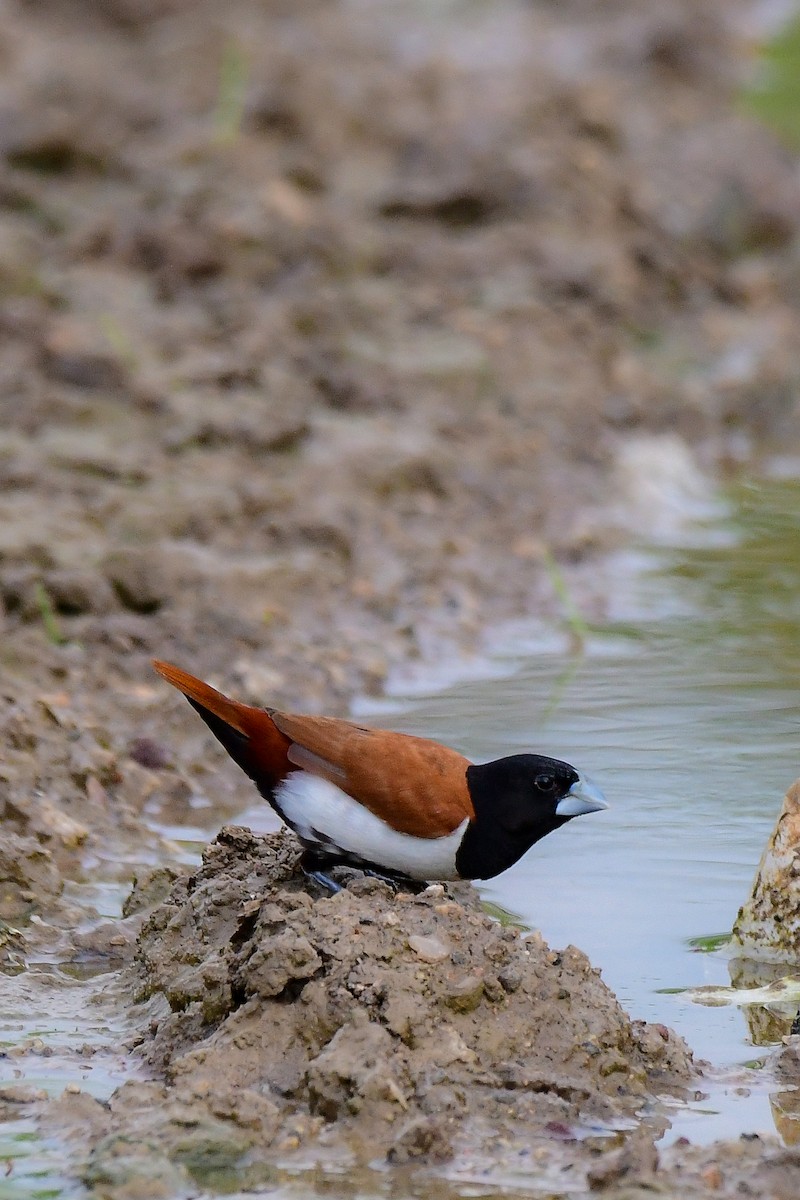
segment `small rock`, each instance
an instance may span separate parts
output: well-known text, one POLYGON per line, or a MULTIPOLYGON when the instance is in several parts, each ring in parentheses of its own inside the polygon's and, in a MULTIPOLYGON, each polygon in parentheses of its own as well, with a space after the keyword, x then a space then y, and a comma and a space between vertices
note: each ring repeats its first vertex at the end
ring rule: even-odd
POLYGON ((722 1186, 724 1181, 721 1169, 715 1162, 702 1169, 700 1173, 700 1177, 705 1187, 713 1191, 719 1190, 722 1186))
POLYGON ((478 1007, 484 994, 484 982, 482 978, 475 976, 467 976, 449 985, 443 997, 445 1004, 455 1012, 468 1013, 478 1007))
POLYGON ((449 957, 451 949, 444 941, 435 936, 415 935, 409 937, 408 942, 409 948, 423 961, 431 963, 441 961, 449 957))
POLYGON ((172 762, 172 757, 165 746, 154 739, 146 737, 137 738, 130 744, 128 752, 131 758, 140 765, 151 770, 159 770, 169 767, 172 762))
POLYGON ((496 1004, 505 1000, 506 993, 498 978, 488 974, 484 976, 484 993, 489 1001, 496 1004))
POLYGON ((519 987, 522 981, 522 971, 517 967, 511 965, 502 969, 498 974, 498 981, 506 993, 514 993, 519 987))
POLYGON ((168 599, 168 590, 164 571, 159 555, 152 550, 130 547, 112 552, 104 562, 105 573, 124 606, 137 613, 149 614, 156 612, 168 599))
POLYGON ((432 899, 440 899, 444 894, 444 888, 442 884, 439 883, 429 884, 421 894, 432 899))

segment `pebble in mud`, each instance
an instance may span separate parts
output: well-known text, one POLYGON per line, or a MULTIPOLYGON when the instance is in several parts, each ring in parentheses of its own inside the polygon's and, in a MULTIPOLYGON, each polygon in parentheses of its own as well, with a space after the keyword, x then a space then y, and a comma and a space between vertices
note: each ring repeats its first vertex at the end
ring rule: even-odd
POLYGON ((452 949, 441 939, 434 936, 412 935, 408 940, 409 947, 422 961, 430 963, 441 961, 449 957, 452 949))

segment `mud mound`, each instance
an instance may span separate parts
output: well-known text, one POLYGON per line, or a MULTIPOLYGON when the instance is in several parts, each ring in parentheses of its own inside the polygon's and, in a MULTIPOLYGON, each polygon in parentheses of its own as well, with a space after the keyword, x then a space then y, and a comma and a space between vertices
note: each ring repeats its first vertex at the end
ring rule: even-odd
MULTIPOLYGON (((141 1050, 171 1085, 159 1101, 202 1106, 203 1119, 229 1120, 248 1133, 245 1143, 286 1147, 311 1139, 344 1147, 362 1159, 448 1158, 502 1131, 511 1138, 618 1123, 640 1109, 646 1097, 687 1084, 692 1059, 681 1039, 663 1027, 631 1021, 580 950, 552 951, 536 933, 524 937, 484 915, 471 887, 458 900, 438 884, 418 895, 396 894, 380 880, 358 877, 334 897, 313 895, 297 869, 297 843, 285 832, 260 838, 243 829, 226 827, 208 848, 200 870, 179 879, 143 927, 135 969, 139 1001, 148 1001, 141 1050)), ((113 1109, 142 1106, 138 1083, 118 1091, 113 1109)))

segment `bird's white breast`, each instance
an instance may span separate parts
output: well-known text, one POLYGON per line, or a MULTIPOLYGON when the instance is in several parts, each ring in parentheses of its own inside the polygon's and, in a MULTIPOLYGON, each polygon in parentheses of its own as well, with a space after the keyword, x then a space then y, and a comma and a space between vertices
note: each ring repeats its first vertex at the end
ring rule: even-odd
POLYGON ((276 789, 274 803, 286 821, 304 842, 325 852, 334 847, 367 863, 420 880, 451 880, 459 878, 455 864, 455 857, 468 823, 466 818, 451 834, 437 838, 421 838, 398 832, 335 785, 301 770, 288 775, 276 789))

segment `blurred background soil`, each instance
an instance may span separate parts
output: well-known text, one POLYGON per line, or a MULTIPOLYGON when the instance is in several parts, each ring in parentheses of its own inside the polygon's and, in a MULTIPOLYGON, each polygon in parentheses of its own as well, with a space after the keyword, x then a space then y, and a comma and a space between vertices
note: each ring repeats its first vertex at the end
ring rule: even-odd
MULTIPOLYGON (((676 499, 702 491, 702 479, 800 442, 796 348, 800 343, 797 163, 765 129, 739 111, 741 90, 754 74, 752 5, 633 0, 589 3, 253 0, 0 0, 0 727, 6 751, 0 773, 10 827, 42 844, 56 808, 80 821, 49 839, 59 846, 136 825, 130 750, 173 724, 188 763, 206 756, 207 738, 188 743, 182 702, 153 684, 149 656, 172 658, 254 702, 341 712, 356 691, 379 691, 393 662, 469 651, 492 621, 558 609, 551 563, 582 565, 575 597, 588 617, 602 617, 603 587, 592 588, 592 564, 629 535, 659 530, 676 499)), ((158 766, 168 752, 144 744, 142 766, 158 766)))
MULTIPOLYGON (((75 913, 59 899, 64 882, 88 871, 129 879, 133 864, 165 855, 140 818, 145 805, 188 805, 194 775, 215 766, 205 736, 150 674, 151 655, 175 660, 254 703, 342 712, 355 692, 377 692, 397 661, 473 650, 489 623, 558 608, 551 565, 582 566, 576 598, 587 615, 602 617, 603 589, 592 587, 591 565, 634 534, 656 532, 672 495, 800 446, 797 351, 800 340, 800 211, 797 161, 737 103, 753 72, 757 34, 752 3, 661 0, 447 2, 343 0, 0 0, 0 915, 9 921, 44 911, 68 929, 75 913)), ((222 777, 213 784, 221 812, 241 810, 249 785, 222 777)))
POLYGON ((0 591, 5 609, 3 676, 47 687, 50 673, 116 712, 120 681, 148 683, 147 654, 172 655, 258 699, 315 707, 345 704, 354 689, 379 689, 390 661, 428 651, 434 634, 468 647, 489 621, 529 611, 547 601, 546 555, 570 562, 601 552, 618 537, 605 507, 620 495, 620 447, 644 434, 677 436, 711 469, 800 438, 796 373, 800 271, 796 164, 761 127, 737 113, 736 96, 753 65, 746 4, 572 3, 401 4, 174 0, 2 0, 0 30, 0 591), (42 613, 51 605, 68 648, 57 649, 42 613))

